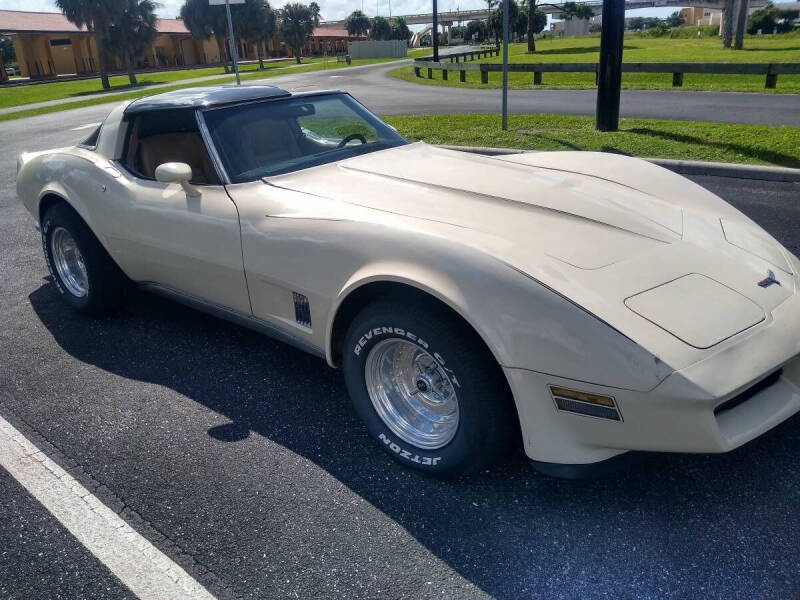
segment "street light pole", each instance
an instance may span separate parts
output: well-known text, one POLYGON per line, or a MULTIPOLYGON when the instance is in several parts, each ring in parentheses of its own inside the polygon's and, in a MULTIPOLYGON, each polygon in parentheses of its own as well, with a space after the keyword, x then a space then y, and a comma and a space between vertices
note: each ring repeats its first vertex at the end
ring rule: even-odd
POLYGON ((236 85, 241 85, 240 76, 238 66, 238 60, 237 51, 232 22, 230 6, 230 0, 225 0, 226 12, 228 24, 229 36, 229 45, 236 81, 236 85))
POLYGON ((438 13, 437 0, 433 0, 433 30, 432 34, 433 52, 433 61, 437 63, 439 59, 438 46, 438 13))
POLYGON ((508 126, 508 61, 509 22, 509 0, 504 0, 503 5, 503 50, 502 73, 502 130, 507 130, 508 126))
POLYGON ((604 0, 602 11, 602 23, 596 111, 596 129, 600 131, 617 131, 619 123, 619 112, 625 18, 625 0, 604 0))

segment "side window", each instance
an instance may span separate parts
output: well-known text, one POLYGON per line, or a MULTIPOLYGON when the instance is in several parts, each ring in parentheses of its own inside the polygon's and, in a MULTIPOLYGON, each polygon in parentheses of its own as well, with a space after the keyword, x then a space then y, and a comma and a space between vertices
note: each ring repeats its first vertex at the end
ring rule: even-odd
POLYGON ((206 184, 220 184, 219 180, 198 128, 193 109, 181 110, 158 110, 135 115, 130 121, 123 159, 124 164, 133 174, 146 179, 155 179, 155 169, 160 165, 167 162, 183 162, 189 164, 192 170, 192 183, 201 185, 206 184))
POLYGON ((78 145, 84 148, 93 150, 96 149, 102 125, 96 128, 91 134, 91 135, 78 145))

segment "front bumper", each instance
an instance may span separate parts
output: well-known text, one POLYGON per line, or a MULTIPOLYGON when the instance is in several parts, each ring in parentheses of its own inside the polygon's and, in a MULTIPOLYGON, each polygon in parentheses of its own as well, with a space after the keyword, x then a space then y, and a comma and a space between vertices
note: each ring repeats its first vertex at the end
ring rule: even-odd
POLYGON ((705 359, 669 376, 653 390, 645 393, 594 385, 521 369, 505 368, 517 404, 527 456, 536 461, 569 464, 585 464, 601 461, 631 450, 645 451, 710 453, 727 452, 759 436, 800 411, 800 295, 794 295, 775 309, 765 323, 745 333, 705 359), (548 390, 551 385, 614 397, 622 417, 621 421, 596 418, 558 410, 548 390), (715 410, 779 369, 783 369, 780 377, 771 385, 760 388, 744 401, 724 410, 715 410))

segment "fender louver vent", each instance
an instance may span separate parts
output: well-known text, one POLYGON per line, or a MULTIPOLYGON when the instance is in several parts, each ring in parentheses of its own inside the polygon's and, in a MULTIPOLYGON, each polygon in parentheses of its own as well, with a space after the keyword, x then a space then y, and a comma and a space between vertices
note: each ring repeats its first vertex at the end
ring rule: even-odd
POLYGON ((293 292, 294 305, 296 322, 300 325, 310 328, 312 324, 311 321, 310 307, 308 299, 305 295, 293 292))

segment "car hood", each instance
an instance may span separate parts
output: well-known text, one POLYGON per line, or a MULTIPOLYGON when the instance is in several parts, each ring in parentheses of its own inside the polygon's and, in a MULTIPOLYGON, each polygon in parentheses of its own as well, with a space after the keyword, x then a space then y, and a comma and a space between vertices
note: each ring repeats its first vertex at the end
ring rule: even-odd
POLYGON ((268 179, 273 184, 391 213, 452 225, 465 230, 502 237, 516 244, 523 244, 531 251, 544 253, 581 268, 598 268, 624 259, 634 252, 679 239, 682 232, 681 209, 647 193, 618 183, 576 173, 537 168, 503 159, 497 159, 438 148, 418 143, 347 160, 318 169, 268 179), (593 247, 560 242, 591 235, 595 240, 593 247))
POLYGON ((795 283, 786 253, 777 242, 746 217, 713 194, 683 177, 639 159, 601 153, 565 152, 531 153, 493 157, 464 153, 416 143, 266 180, 270 184, 401 217, 449 226, 445 234, 457 242, 478 248, 536 279, 617 327, 632 316, 649 320, 691 346, 704 349, 764 320, 766 314, 793 293, 795 283), (703 318, 711 319, 716 312, 719 322, 702 334, 674 325, 703 318), (706 298, 699 306, 675 300, 675 294, 706 298), (762 287, 756 285, 772 271, 778 284, 762 287), (663 289, 655 289, 691 274, 703 275, 663 289), (734 309, 715 312, 713 306, 720 302, 734 309))

